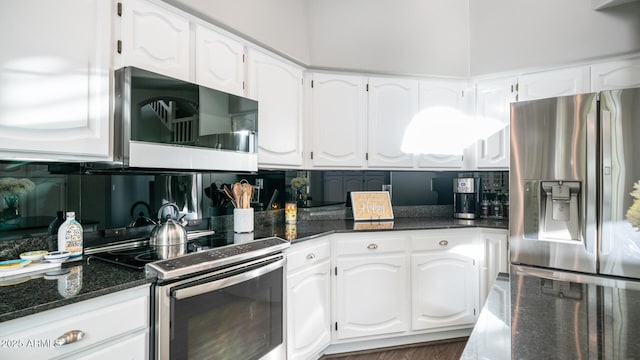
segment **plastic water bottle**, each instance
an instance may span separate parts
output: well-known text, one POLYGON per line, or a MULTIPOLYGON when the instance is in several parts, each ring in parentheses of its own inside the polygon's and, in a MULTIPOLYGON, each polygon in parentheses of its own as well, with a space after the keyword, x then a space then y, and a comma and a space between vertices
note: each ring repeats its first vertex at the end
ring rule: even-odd
POLYGON ((83 229, 80 223, 75 220, 75 212, 67 212, 65 222, 61 224, 58 230, 58 251, 66 251, 70 253, 70 256, 80 256, 83 252, 83 229))

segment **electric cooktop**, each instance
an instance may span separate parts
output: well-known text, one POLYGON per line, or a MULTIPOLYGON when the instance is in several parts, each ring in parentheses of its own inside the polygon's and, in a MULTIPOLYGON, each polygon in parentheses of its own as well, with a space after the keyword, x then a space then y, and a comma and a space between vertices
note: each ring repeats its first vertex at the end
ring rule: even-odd
MULTIPOLYGON (((89 259, 93 258, 117 264, 138 270, 144 270, 146 264, 153 262, 160 261, 155 248, 145 243, 144 245, 127 248, 122 248, 96 253, 89 256, 89 259)), ((199 231, 188 234, 187 254, 225 246, 234 244, 234 238, 222 234, 218 234, 212 231, 199 231)))

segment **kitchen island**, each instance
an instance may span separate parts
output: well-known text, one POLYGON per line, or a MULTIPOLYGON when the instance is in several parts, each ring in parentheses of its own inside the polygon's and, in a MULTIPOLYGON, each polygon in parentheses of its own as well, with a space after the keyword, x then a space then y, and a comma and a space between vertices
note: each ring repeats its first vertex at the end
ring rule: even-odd
POLYGON ((510 274, 500 273, 494 283, 460 360, 495 359, 636 359, 640 353, 640 346, 635 337, 640 331, 640 309, 636 306, 640 300, 640 283, 623 278, 601 277, 546 269, 511 266, 510 274))
POLYGON ((507 360, 511 358, 510 323, 510 300, 509 302, 510 289, 509 274, 505 273, 499 273, 494 282, 474 328, 468 340, 460 360, 475 360, 480 359, 507 360))

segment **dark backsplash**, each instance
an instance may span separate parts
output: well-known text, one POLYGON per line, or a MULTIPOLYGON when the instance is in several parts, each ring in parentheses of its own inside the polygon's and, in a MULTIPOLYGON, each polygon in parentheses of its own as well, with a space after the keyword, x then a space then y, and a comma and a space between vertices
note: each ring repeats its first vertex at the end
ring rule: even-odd
MULTIPOLYGON (((310 207, 323 205, 344 206, 350 191, 381 190, 383 185, 391 185, 392 206, 452 205, 452 179, 459 176, 477 176, 483 179, 485 198, 508 197, 508 172, 475 172, 471 173, 415 171, 274 171, 264 170, 251 174, 243 174, 216 172, 198 173, 140 173, 90 174, 77 172, 65 173, 50 173, 48 164, 0 162, 0 178, 30 179, 34 184, 34 189, 18 196, 17 206, 20 216, 31 220, 29 228, 18 224, 14 221, 4 221, 9 212, 7 202, 0 198, 0 240, 25 240, 24 248, 29 248, 28 241, 39 241, 43 247, 54 247, 54 242, 47 238, 49 221, 54 219, 57 211, 75 211, 78 219, 83 223, 88 239, 95 235, 104 236, 106 229, 124 229, 140 217, 156 219, 159 206, 166 202, 175 202, 189 221, 189 225, 196 228, 207 228, 211 218, 230 215, 233 209, 221 191, 224 184, 230 184, 245 179, 252 184, 262 184, 252 204, 257 213, 265 210, 272 196, 277 191, 272 208, 281 209, 285 203, 304 193, 310 207), (291 187, 291 180, 297 177, 309 178, 309 184, 299 191, 291 187), (36 218, 41 223, 35 224, 36 218)), ((4 252, 0 247, 0 259, 4 252)))

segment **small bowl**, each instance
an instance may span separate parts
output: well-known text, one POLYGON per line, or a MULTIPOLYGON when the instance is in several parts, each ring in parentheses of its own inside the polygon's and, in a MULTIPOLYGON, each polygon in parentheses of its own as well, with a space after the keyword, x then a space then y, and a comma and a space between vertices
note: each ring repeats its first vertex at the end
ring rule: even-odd
POLYGON ((41 261, 44 257, 45 255, 49 254, 49 252, 45 250, 39 250, 37 251, 33 251, 25 252, 20 254, 20 258, 25 260, 29 260, 33 262, 37 262, 41 261))
POLYGON ((8 271, 17 269, 21 268, 30 264, 32 262, 29 260, 20 259, 16 259, 12 260, 0 261, 0 271, 8 271))
POLYGON ((54 251, 44 256, 44 260, 51 262, 62 262, 70 258, 70 253, 66 251, 54 251))

